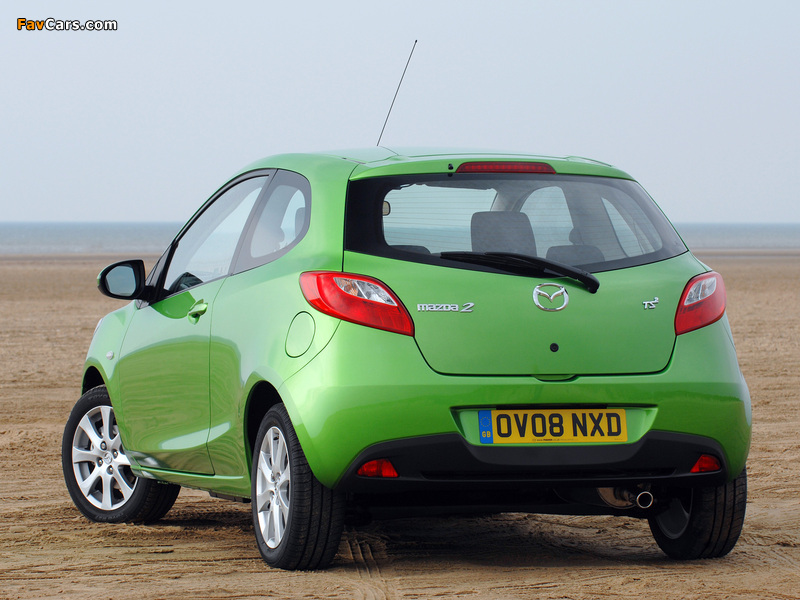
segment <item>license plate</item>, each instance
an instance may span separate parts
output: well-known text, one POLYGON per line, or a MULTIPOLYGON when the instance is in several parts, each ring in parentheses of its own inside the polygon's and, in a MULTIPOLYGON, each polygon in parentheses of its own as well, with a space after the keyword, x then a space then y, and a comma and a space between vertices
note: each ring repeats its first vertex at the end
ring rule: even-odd
POLYGON ((625 409, 559 409, 557 410, 479 410, 480 439, 482 444, 514 444, 557 443, 619 443, 628 441, 625 409))

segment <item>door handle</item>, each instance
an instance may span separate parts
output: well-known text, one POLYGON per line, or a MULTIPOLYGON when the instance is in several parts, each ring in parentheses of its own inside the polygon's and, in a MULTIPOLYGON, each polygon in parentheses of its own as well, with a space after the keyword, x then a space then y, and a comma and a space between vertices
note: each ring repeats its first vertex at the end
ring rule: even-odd
POLYGON ((208 304, 203 301, 205 300, 199 300, 191 307, 188 313, 188 319, 192 324, 197 323, 200 317, 206 312, 208 308, 208 304))

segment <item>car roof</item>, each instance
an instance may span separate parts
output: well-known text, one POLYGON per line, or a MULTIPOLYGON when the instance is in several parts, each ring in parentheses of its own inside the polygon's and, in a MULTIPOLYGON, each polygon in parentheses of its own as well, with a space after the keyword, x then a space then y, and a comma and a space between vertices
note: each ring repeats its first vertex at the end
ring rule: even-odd
POLYGON ((394 148, 378 146, 373 147, 306 153, 280 154, 265 158, 247 166, 241 173, 257 169, 278 168, 294 170, 304 173, 321 169, 328 171, 332 168, 343 173, 349 170, 349 179, 356 179, 387 175, 437 173, 452 173, 461 163, 476 161, 519 161, 548 163, 559 174, 590 175, 631 179, 630 175, 606 163, 582 157, 572 156, 558 157, 542 155, 479 149, 410 147, 394 148))

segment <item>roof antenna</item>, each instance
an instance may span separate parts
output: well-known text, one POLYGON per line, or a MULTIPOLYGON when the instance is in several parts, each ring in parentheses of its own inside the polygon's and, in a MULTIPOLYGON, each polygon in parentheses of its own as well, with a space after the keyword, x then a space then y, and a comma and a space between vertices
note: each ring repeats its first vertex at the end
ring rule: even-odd
POLYGON ((380 142, 390 115, 401 85, 415 48, 418 40, 415 40, 410 53, 407 63, 405 67, 393 99, 388 112, 387 116, 380 134, 376 145, 380 147, 380 142))

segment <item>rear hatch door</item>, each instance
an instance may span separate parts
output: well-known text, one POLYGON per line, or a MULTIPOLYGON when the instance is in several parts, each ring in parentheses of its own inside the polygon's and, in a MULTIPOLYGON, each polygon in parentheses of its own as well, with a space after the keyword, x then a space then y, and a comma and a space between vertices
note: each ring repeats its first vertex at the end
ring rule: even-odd
POLYGON ((377 277, 389 285, 407 307, 415 324, 415 337, 421 353, 432 369, 443 374, 566 376, 585 374, 626 374, 655 372, 664 369, 670 359, 675 340, 674 317, 681 291, 690 277, 686 273, 698 267, 690 255, 649 265, 598 274, 600 285, 596 293, 590 293, 583 284, 568 278, 524 276, 421 264, 348 253, 344 270, 377 277))
POLYGON ((418 347, 432 369, 445 374, 567 376, 586 374, 648 373, 662 370, 669 361, 675 340, 674 317, 680 294, 690 278, 702 270, 653 201, 636 182, 616 176, 562 175, 543 162, 466 163, 449 173, 368 177, 350 182, 346 212, 344 270, 378 278, 390 286, 412 314, 418 347), (564 266, 581 271, 577 278, 564 276, 564 266), (587 284, 587 273, 600 287, 587 284))

